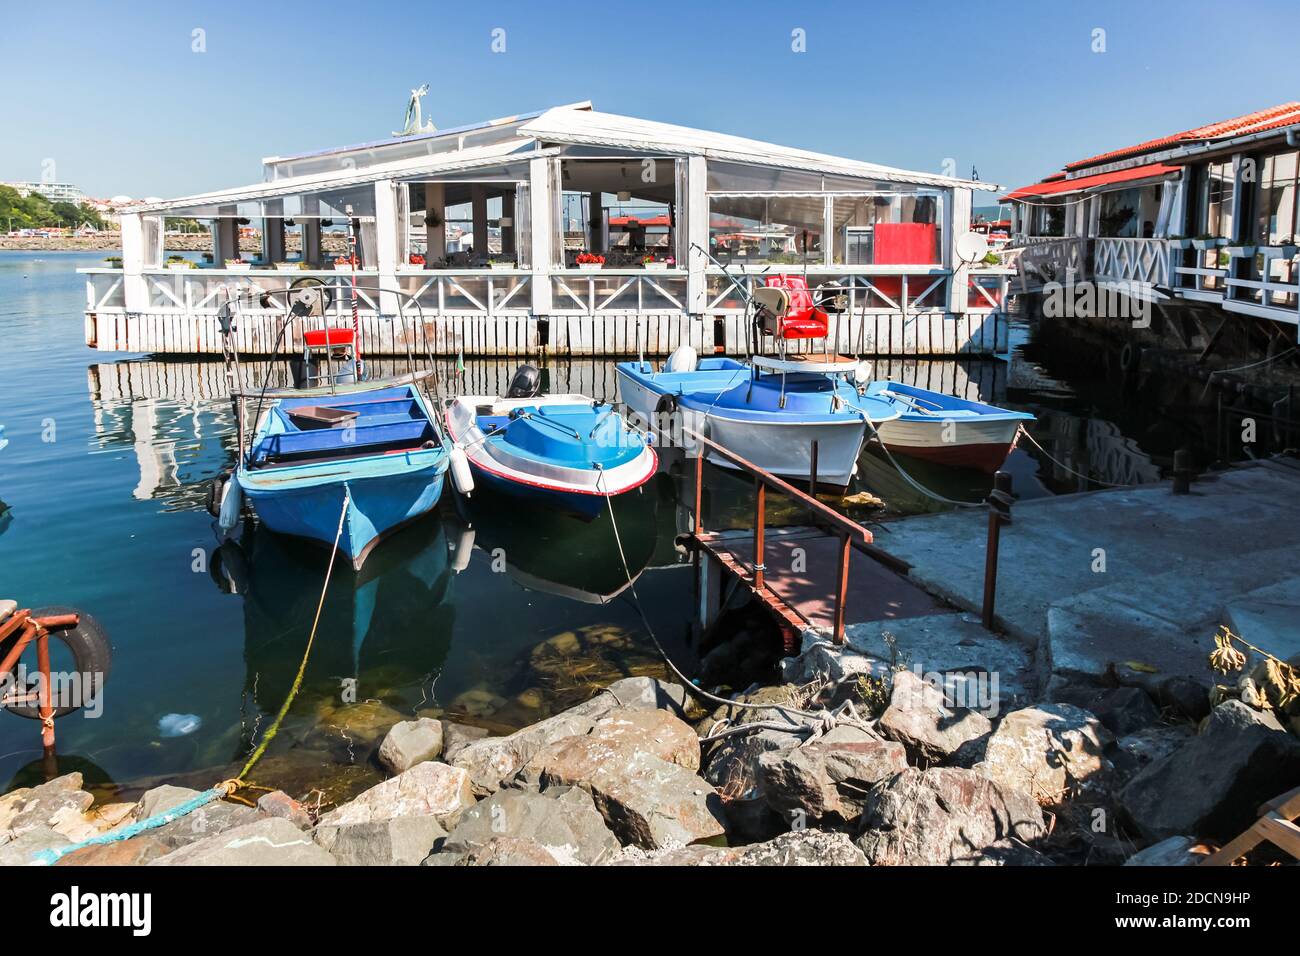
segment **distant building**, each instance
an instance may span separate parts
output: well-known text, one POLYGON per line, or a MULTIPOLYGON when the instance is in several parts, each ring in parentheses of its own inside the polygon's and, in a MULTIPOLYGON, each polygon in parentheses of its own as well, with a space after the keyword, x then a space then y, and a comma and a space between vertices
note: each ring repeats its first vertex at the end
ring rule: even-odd
POLYGON ((76 185, 65 183, 33 182, 7 182, 3 184, 15 189, 20 195, 25 196, 35 193, 43 196, 51 202, 69 202, 79 204, 85 197, 83 191, 76 185))

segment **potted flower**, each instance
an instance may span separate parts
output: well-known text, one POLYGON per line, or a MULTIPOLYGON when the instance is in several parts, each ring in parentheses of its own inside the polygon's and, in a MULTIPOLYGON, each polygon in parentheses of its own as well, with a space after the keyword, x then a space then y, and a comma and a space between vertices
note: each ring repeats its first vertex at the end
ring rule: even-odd
POLYGON ((1232 243, 1224 246, 1224 250, 1230 257, 1253 257, 1256 252, 1256 246, 1253 244, 1237 243, 1232 243))
POLYGON ((278 271, 296 271, 305 268, 305 263, 299 262, 291 262, 284 261, 275 263, 275 269, 278 271))
POLYGON ((1274 244, 1273 248, 1277 249, 1281 258, 1288 259, 1295 257, 1300 249, 1297 245, 1296 240, 1294 236, 1286 236, 1281 238, 1274 244))
POLYGON ((426 266, 426 259, 425 255, 418 253, 411 253, 408 258, 408 265, 422 268, 426 266))
POLYGON ((334 259, 334 269, 337 271, 350 271, 356 267, 360 267, 356 255, 350 256, 339 256, 334 259))
POLYGON ((507 260, 489 259, 488 265, 490 269, 499 271, 510 270, 516 267, 513 261, 507 260))
POLYGON ((1199 251, 1207 251, 1218 247, 1226 242, 1226 240, 1207 234, 1203 234, 1192 239, 1191 243, 1194 248, 1199 251))
POLYGON ((604 256, 590 253, 584 251, 578 254, 575 259, 578 268, 583 271, 598 271, 603 268, 605 261, 604 256))
POLYGON ((668 260, 656 261, 654 254, 644 256, 641 262, 643 268, 648 271, 652 271, 663 272, 668 270, 669 264, 668 260))
POLYGON ((1193 239, 1179 235, 1170 235, 1167 240, 1169 248, 1173 250, 1185 250, 1191 247, 1193 239))
POLYGON ((170 255, 166 261, 166 267, 171 270, 187 270, 195 267, 194 263, 180 255, 170 255))
POLYGON ((123 258, 120 256, 109 256, 103 260, 108 264, 108 268, 117 269, 123 269, 123 258))
POLYGON ((224 260, 225 268, 230 271, 236 271, 243 272, 250 271, 252 266, 251 262, 246 261, 241 258, 229 259, 224 260))

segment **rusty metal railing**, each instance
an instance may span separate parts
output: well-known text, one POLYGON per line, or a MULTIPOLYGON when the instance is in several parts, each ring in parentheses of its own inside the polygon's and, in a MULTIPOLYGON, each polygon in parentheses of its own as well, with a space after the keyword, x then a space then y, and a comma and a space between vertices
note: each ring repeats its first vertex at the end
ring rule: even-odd
POLYGON ((766 502, 768 488, 786 496, 808 510, 814 523, 823 525, 839 537, 839 557, 836 577, 832 620, 833 642, 838 645, 844 642, 844 624, 848 585, 850 549, 854 549, 897 572, 906 574, 912 565, 874 546, 872 533, 860 524, 834 510, 814 497, 692 429, 682 428, 683 434, 700 445, 695 461, 694 511, 694 533, 697 538, 703 533, 703 470, 706 457, 714 455, 725 459, 753 477, 755 485, 754 554, 751 585, 757 591, 769 590, 765 577, 766 502))

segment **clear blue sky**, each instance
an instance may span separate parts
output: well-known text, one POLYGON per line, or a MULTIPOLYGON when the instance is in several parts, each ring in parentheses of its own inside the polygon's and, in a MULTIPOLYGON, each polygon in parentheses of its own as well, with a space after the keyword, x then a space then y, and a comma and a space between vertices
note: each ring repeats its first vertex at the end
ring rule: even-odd
POLYGON ((743 135, 907 168, 938 171, 950 156, 959 171, 1010 186, 1032 181, 1075 158, 1300 97, 1300 57, 1296 57, 1296 3, 1256 0, 1242 8, 1212 2, 879 2, 693 2, 686 3, 420 2, 102 2, 8 3, 0 50, 10 91, 0 149, 0 179, 37 179, 49 159, 59 179, 79 184, 92 195, 172 196, 259 180, 261 157, 379 138, 400 127, 409 88, 428 81, 425 114, 444 127, 586 98, 600 109, 743 135), (791 52, 791 31, 806 30, 807 53, 791 52), (492 30, 505 29, 506 53, 491 52, 492 30), (192 53, 192 30, 205 30, 206 52, 192 53), (1093 53, 1093 29, 1105 29, 1105 53, 1093 53))

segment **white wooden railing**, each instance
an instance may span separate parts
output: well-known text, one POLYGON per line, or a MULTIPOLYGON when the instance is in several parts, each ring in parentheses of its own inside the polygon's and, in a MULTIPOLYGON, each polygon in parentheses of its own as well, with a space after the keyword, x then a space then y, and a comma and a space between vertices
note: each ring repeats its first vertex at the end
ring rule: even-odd
POLYGON ((1092 278, 1097 281, 1123 284, 1129 288, 1137 284, 1148 287, 1169 285, 1170 252, 1168 243, 1165 239, 1115 238, 1099 238, 1094 241, 1092 278))
MULTIPOLYGON (((847 310, 849 314, 877 311, 899 312, 905 315, 921 312, 944 312, 947 308, 947 285, 952 272, 939 266, 864 266, 851 273, 829 267, 810 267, 806 270, 809 288, 838 285, 848 297, 847 310)), ((763 285, 766 278, 777 273, 777 268, 758 270, 752 268, 744 273, 731 270, 726 274, 717 268, 709 270, 706 312, 710 314, 739 314, 745 312, 744 298, 763 285), (745 290, 742 297, 737 285, 745 290)), ((790 267, 787 272, 802 275, 805 270, 801 267, 790 267)))
POLYGON ((1028 244, 1016 248, 1018 255, 1015 259, 1019 274, 1021 292, 1037 291, 1050 282, 1064 283, 1081 281, 1087 278, 1088 261, 1087 254, 1087 240, 1075 237, 1063 238, 1023 237, 1029 240, 1028 244))
POLYGON ((642 269, 602 269, 598 270, 567 270, 552 273, 550 279, 552 290, 552 313, 558 315, 577 315, 667 313, 687 314, 687 273, 681 270, 653 271, 642 269))

